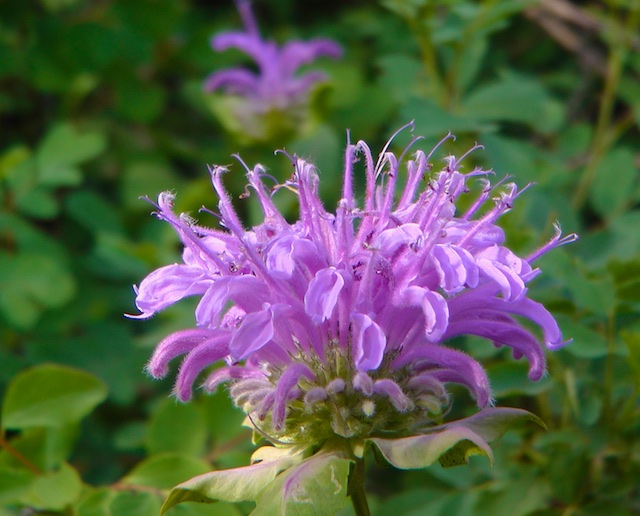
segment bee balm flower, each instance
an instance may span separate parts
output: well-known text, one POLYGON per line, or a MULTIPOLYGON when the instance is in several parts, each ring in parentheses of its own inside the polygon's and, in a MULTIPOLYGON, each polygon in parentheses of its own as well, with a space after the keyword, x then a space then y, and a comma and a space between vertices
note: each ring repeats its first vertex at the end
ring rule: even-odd
POLYGON ((204 87, 207 92, 222 90, 231 95, 215 105, 221 121, 242 140, 267 140, 274 132, 290 130, 304 123, 311 89, 318 83, 326 80, 326 75, 320 71, 311 71, 297 76, 298 69, 322 56, 338 59, 342 54, 341 46, 331 40, 319 38, 308 41, 291 40, 279 48, 275 42, 261 39, 249 0, 237 0, 236 4, 244 24, 245 32, 225 32, 212 37, 211 47, 218 52, 233 48, 241 50, 254 60, 258 68, 257 73, 241 67, 215 71, 206 79, 204 87))
POLYGON ((430 156, 419 150, 404 165, 406 173, 401 191, 396 192, 404 163, 385 147, 375 164, 367 143, 347 144, 342 195, 334 213, 326 210, 318 195, 319 178, 312 164, 293 156, 293 175, 285 185, 299 197, 299 219, 290 224, 277 209, 262 179, 264 172, 260 165, 246 171, 248 180, 264 211, 264 222, 250 230, 243 227, 222 184, 223 167, 209 167, 217 197, 222 231, 199 226, 189 217, 172 212, 173 194, 160 194, 155 215, 174 226, 184 244, 183 263, 164 266, 148 275, 136 289, 139 318, 147 318, 186 296, 200 296, 195 315, 197 327, 172 334, 159 344, 147 368, 154 378, 167 375, 169 361, 183 354, 174 392, 181 401, 190 399, 194 382, 207 370, 202 386, 209 393, 225 382, 234 401, 264 433, 288 442, 321 443, 335 436, 345 438, 411 434, 430 427, 449 407, 448 383, 463 384, 482 408, 491 403, 491 390, 485 371, 475 359, 447 345, 449 338, 472 334, 513 350, 513 355, 529 360, 529 378, 537 381, 545 372, 544 348, 555 349, 564 343, 555 319, 541 304, 529 298, 526 284, 540 272, 531 264, 540 254, 577 238, 573 235, 560 239, 560 231, 543 247, 524 259, 508 249, 496 220, 510 209, 520 192, 513 183, 491 186, 482 170, 460 171, 460 159, 446 156, 443 170, 431 174, 430 156), (465 212, 457 212, 456 201, 468 192, 467 183, 479 177, 485 188, 465 212), (363 158, 366 172, 363 204, 355 200, 353 164, 363 158), (541 328, 542 343, 515 318, 527 318, 541 328))

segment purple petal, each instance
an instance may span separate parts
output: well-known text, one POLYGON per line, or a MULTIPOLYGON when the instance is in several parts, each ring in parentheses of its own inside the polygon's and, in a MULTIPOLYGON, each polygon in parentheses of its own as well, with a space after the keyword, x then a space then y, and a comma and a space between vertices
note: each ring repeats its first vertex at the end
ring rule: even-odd
POLYGON ((240 68, 233 68, 212 73, 206 79, 204 85, 205 91, 212 92, 218 89, 223 88, 227 93, 238 94, 248 96, 257 94, 259 86, 258 77, 250 71, 240 68))
POLYGON ((439 341, 446 330, 449 318, 449 308, 447 302, 441 295, 426 288, 414 286, 405 289, 403 300, 403 304, 413 306, 420 307, 424 316, 424 332, 428 339, 434 342, 439 341))
POLYGON ((219 368, 211 373, 203 384, 203 388, 208 392, 214 392, 220 384, 235 380, 241 380, 250 378, 261 379, 265 378, 264 372, 254 368, 236 365, 219 368))
POLYGON ((304 297, 305 311, 312 319, 317 325, 330 318, 337 303, 339 295, 345 283, 343 277, 334 267, 319 270, 311 282, 304 297))
POLYGON ((252 312, 260 309, 269 297, 269 292, 264 282, 251 275, 236 276, 219 278, 211 284, 198 305, 195 312, 197 324, 204 327, 216 327, 220 325, 222 312, 229 309, 229 303, 233 303, 238 308, 244 312, 252 312))
POLYGON ((526 288, 523 280, 513 271, 509 268, 501 264, 487 259, 479 258, 477 264, 482 273, 496 282, 499 286, 501 292, 504 299, 510 301, 514 301, 523 297, 526 293, 526 288))
POLYGON ((307 42, 295 40, 287 43, 282 47, 279 61, 282 75, 285 77, 291 77, 299 67, 312 62, 321 56, 325 56, 337 59, 342 56, 342 47, 333 41, 326 39, 315 39, 307 42))
POLYGON ((435 344, 424 344, 415 346, 399 355, 391 364, 392 369, 407 367, 419 373, 428 371, 435 375, 435 378, 443 382, 452 382, 464 384, 475 396, 479 406, 485 406, 490 400, 490 387, 486 373, 479 363, 461 351, 435 344))
POLYGON ((382 360, 386 346, 386 338, 381 328, 367 315, 358 313, 351 316, 352 330, 352 351, 355 364, 358 371, 365 371, 377 369, 382 360))
POLYGON ((273 408, 272 421, 273 425, 276 430, 281 430, 286 416, 286 405, 291 391, 297 384, 299 380, 303 377, 310 381, 314 380, 315 376, 309 367, 301 363, 295 363, 290 365, 278 380, 276 390, 273 408))
POLYGON ((269 308, 261 311, 251 313, 246 316, 238 329, 232 337, 230 345, 231 354, 236 361, 244 359, 253 352, 261 348, 271 340, 274 334, 273 319, 273 313, 269 308))
POLYGON ((373 389, 376 394, 387 396, 394 407, 400 412, 405 412, 413 407, 413 402, 405 395, 400 387, 393 381, 389 379, 382 379, 375 382, 373 389))
POLYGON ((391 258, 401 246, 414 244, 420 241, 423 237, 423 233, 418 224, 412 223, 408 223, 395 228, 389 229, 382 231, 378 237, 376 246, 384 256, 391 258))
POLYGON ((545 373, 545 357, 540 345, 535 337, 529 332, 520 326, 512 319, 501 320, 495 316, 495 313, 487 312, 487 317, 479 318, 466 318, 458 322, 451 322, 445 338, 447 339, 460 335, 471 334, 489 339, 500 345, 506 345, 512 348, 516 357, 524 355, 530 361, 529 378, 533 381, 538 381, 545 373))
POLYGON ((175 391, 178 397, 182 401, 187 401, 191 398, 193 383, 202 370, 207 367, 227 356, 229 351, 229 335, 225 333, 205 341, 189 352, 180 367, 179 373, 176 382, 175 391))
POLYGON ((147 318, 185 297, 204 293, 212 281, 201 268, 178 264, 174 264, 159 268, 147 276, 136 290, 137 294, 136 303, 137 308, 143 313, 139 316, 132 316, 138 318, 147 318))
POLYGON ((212 332, 200 329, 189 329, 176 332, 163 339, 157 346, 146 368, 151 375, 155 378, 163 378, 168 372, 168 363, 174 358, 190 351, 198 345, 211 337, 212 332))
POLYGON ((440 285, 447 293, 454 293, 460 291, 466 286, 474 288, 478 285, 478 268, 472 255, 465 249, 452 245, 435 245, 432 251, 433 262, 439 277, 440 285))

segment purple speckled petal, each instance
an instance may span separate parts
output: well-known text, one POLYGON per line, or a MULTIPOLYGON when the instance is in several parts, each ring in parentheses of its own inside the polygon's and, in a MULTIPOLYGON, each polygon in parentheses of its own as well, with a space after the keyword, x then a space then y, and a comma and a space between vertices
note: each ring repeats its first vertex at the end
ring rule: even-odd
POLYGON ((232 337, 230 345, 231 354, 235 360, 241 360, 245 358, 253 352, 257 351, 270 341, 274 334, 273 313, 269 308, 261 311, 248 314, 244 319, 238 329, 232 337))

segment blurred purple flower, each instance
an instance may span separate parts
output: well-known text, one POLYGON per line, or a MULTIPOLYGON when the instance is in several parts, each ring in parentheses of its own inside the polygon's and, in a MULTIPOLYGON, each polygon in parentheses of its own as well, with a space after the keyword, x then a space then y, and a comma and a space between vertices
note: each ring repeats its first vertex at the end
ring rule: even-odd
POLYGON ((172 213, 173 194, 160 194, 156 215, 174 226, 185 246, 182 263, 165 266, 148 275, 136 290, 140 318, 147 318, 185 296, 202 296, 195 313, 198 328, 175 332, 159 344, 147 368, 153 377, 166 376, 170 360, 184 354, 175 389, 178 399, 189 400, 196 377, 215 362, 221 366, 209 372, 202 386, 210 393, 225 381, 236 404, 276 435, 319 440, 337 434, 343 437, 377 435, 428 427, 450 407, 446 383, 464 384, 482 408, 492 402, 489 382, 482 365, 466 354, 445 344, 450 338, 472 334, 511 348, 514 356, 528 358, 530 380, 539 380, 545 372, 544 350, 538 339, 515 318, 527 318, 541 328, 544 346, 553 350, 564 344, 558 324, 544 306, 527 297, 527 283, 541 272, 531 265, 534 259, 553 248, 577 239, 574 234, 561 239, 559 227, 551 241, 525 259, 504 246, 504 234, 495 221, 509 210, 520 193, 513 183, 490 185, 483 170, 460 173, 461 158, 447 156, 443 170, 431 175, 430 156, 419 150, 407 161, 404 187, 396 200, 396 185, 407 148, 399 158, 384 148, 375 164, 366 142, 347 145, 342 196, 334 213, 326 211, 318 195, 319 180, 313 165, 293 156, 294 176, 284 185, 299 195, 299 219, 291 224, 280 214, 263 182, 264 170, 260 165, 246 171, 249 183, 263 207, 264 223, 245 231, 220 180, 226 168, 210 167, 213 185, 220 199, 218 209, 224 232, 199 226, 187 216, 172 213), (464 213, 456 213, 457 197, 468 192, 466 182, 479 177, 484 189, 464 213), (363 205, 354 200, 353 165, 363 158, 366 177, 363 205))
POLYGON ((241 16, 245 28, 245 32, 225 32, 212 37, 211 47, 218 52, 233 48, 241 50, 254 60, 258 68, 257 74, 245 68, 232 68, 211 73, 205 82, 205 90, 211 92, 219 89, 245 98, 251 104, 251 110, 257 113, 265 113, 271 110, 285 111, 292 107, 298 107, 306 103, 310 90, 317 82, 325 80, 326 76, 323 72, 313 71, 297 76, 296 73, 301 66, 308 64, 322 56, 341 58, 342 52, 341 46, 329 39, 314 39, 307 42, 293 40, 279 48, 275 42, 262 39, 251 9, 250 0, 237 0, 236 4, 241 16))

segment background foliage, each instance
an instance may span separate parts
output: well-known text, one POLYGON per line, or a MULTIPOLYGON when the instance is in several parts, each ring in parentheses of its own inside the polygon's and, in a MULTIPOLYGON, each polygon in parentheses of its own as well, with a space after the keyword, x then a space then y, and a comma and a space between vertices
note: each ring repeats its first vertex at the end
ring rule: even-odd
MULTIPOLYGON (((151 382, 142 371, 154 344, 170 331, 194 324, 188 301, 147 322, 128 321, 122 314, 135 312, 131 287, 155 267, 179 260, 179 245, 170 228, 149 216, 151 206, 138 198, 169 189, 178 192, 178 210, 195 212, 202 205, 215 206, 204 164, 231 162, 230 154, 240 151, 246 163, 262 162, 280 182, 291 174, 286 159, 274 157, 271 150, 285 147, 318 163, 328 206, 334 205, 346 129, 378 150, 395 129, 413 118, 426 150, 450 130, 459 137, 442 152, 462 154, 477 141, 487 147, 468 158, 520 183, 536 182, 504 220, 511 246, 525 254, 548 239, 555 219, 582 237, 578 243, 555 251, 539 262, 544 274, 534 282, 532 296, 553 309, 571 345, 549 356, 549 375, 537 384, 528 383, 525 366, 483 342, 468 340, 459 345, 484 358, 499 405, 523 407, 542 417, 550 429, 527 428, 507 434, 496 447, 495 467, 478 457, 469 467, 402 473, 370 465, 368 489, 375 514, 545 515, 636 514, 640 511, 640 137, 640 1, 607 0, 572 3, 565 0, 383 0, 379 3, 272 0, 255 3, 263 33, 280 41, 295 37, 331 36, 345 46, 344 60, 321 63, 333 79, 315 92, 313 118, 296 136, 273 134, 267 143, 238 142, 225 133, 200 85, 209 72, 244 59, 238 52, 212 53, 207 42, 212 33, 240 26, 231 2, 172 0, 36 0, 0 3, 0 390, 2 394, 0 470, 0 514, 18 514, 25 507, 51 514, 156 515, 168 488, 199 473, 247 463, 251 447, 241 412, 232 408, 224 392, 181 406, 169 397, 171 382, 151 382)), ((238 165, 225 178, 236 198, 244 189, 244 178, 238 165)), ((213 507, 187 503, 171 509, 170 514, 210 514, 213 507)), ((453 416, 473 412, 473 403, 460 391, 453 416)), ((246 514, 252 506, 216 505, 215 514, 246 514)), ((251 200, 238 205, 248 223, 255 219, 251 200)))

